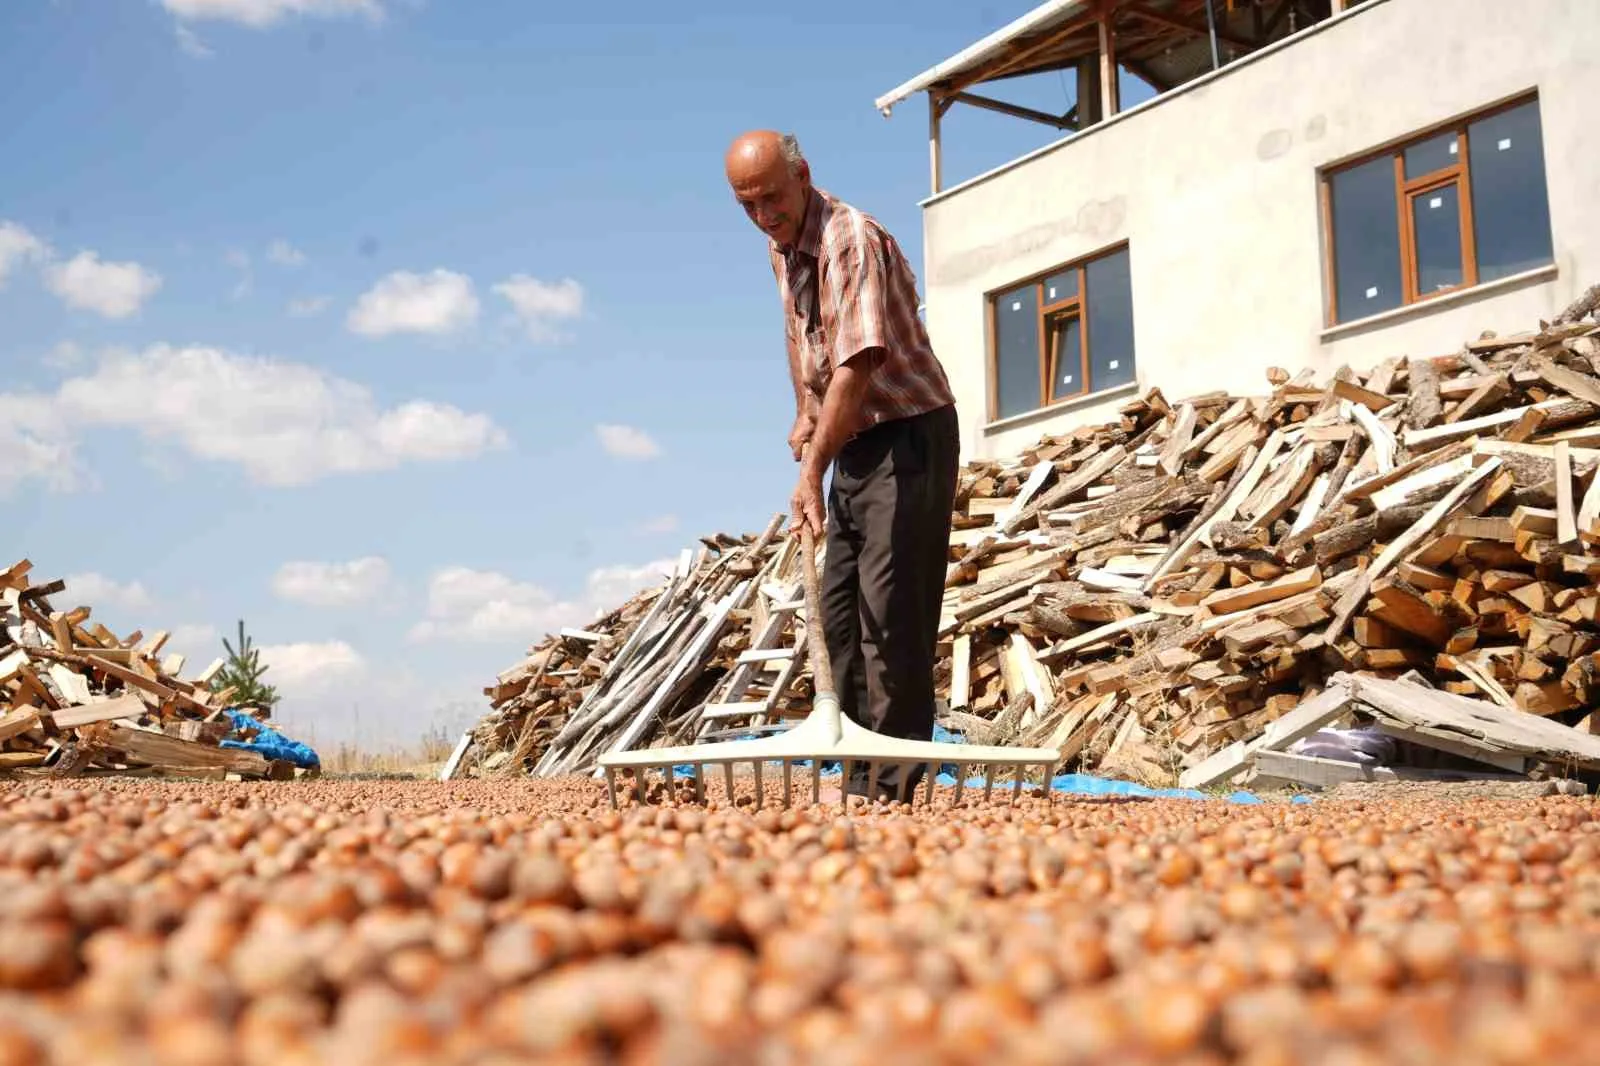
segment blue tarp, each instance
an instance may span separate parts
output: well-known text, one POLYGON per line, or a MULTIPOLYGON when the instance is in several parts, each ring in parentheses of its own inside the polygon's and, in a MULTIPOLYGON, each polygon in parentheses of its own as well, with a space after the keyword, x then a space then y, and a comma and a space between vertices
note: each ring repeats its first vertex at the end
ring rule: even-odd
MULTIPOLYGON (((1178 788, 1156 789, 1133 782, 1075 773, 1055 775, 1050 781, 1051 792, 1092 796, 1125 796, 1143 798, 1225 799, 1232 803, 1259 804, 1267 801, 1248 791, 1238 791, 1222 796, 1193 789, 1178 788)), ((939 785, 954 787, 958 765, 946 763, 940 766, 936 780, 939 785)), ((937 742, 959 744, 965 742, 961 736, 935 724, 933 740, 937 742)), ((998 791, 1012 787, 1012 776, 1008 771, 994 775, 993 788, 998 791)), ((829 760, 821 763, 821 774, 825 777, 837 775, 842 771, 839 762, 829 760)), ((675 777, 693 778, 693 766, 680 764, 673 767, 675 777)), ((983 789, 984 778, 981 774, 966 778, 965 787, 983 789)), ((1294 794, 1289 802, 1309 803, 1313 800, 1308 794, 1294 794)), ((807 768, 811 762, 798 760, 793 765, 807 768)), ((730 740, 754 739, 760 734, 752 734, 747 737, 730 738, 730 740)))
POLYGON ((288 761, 294 765, 308 770, 320 768, 320 760, 315 751, 303 743, 289 739, 248 714, 229 708, 225 712, 235 730, 256 729, 256 735, 250 740, 223 739, 219 746, 256 752, 267 759, 288 761))

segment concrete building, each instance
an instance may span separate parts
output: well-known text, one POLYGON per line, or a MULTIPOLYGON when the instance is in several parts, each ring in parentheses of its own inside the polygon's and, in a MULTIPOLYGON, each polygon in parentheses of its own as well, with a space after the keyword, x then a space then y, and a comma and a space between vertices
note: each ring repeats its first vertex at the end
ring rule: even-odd
POLYGON ((1084 420, 1104 420, 1131 397, 1156 384, 1169 399, 1212 390, 1265 391, 1267 366, 1315 370, 1322 381, 1344 364, 1363 371, 1389 356, 1447 354, 1486 328, 1511 333, 1552 316, 1600 277, 1600 138, 1592 121, 1600 70, 1600 3, 1590 0, 1053 0, 878 99, 881 112, 921 92, 928 95, 933 193, 923 202, 926 323, 959 396, 964 458, 1002 456, 1084 420), (955 186, 941 187, 940 117, 960 103, 1064 129, 1062 139, 955 186), (1077 104, 1063 116, 1008 104, 977 90, 1040 71, 1076 72, 1077 104), (1132 108, 1118 108, 1118 67, 1150 85, 1155 95, 1132 108))

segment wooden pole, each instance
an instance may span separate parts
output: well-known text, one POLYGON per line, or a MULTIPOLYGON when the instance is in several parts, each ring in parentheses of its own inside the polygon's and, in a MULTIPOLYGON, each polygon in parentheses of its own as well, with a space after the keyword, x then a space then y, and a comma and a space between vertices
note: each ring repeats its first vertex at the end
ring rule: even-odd
POLYGON ((1087 57, 1078 61, 1076 65, 1077 81, 1077 109, 1078 129, 1083 130, 1101 121, 1103 114, 1100 90, 1100 82, 1087 57))
POLYGON ((1111 4, 1101 10, 1098 25, 1101 74, 1101 117, 1108 118, 1118 113, 1120 109, 1115 51, 1115 39, 1111 4))

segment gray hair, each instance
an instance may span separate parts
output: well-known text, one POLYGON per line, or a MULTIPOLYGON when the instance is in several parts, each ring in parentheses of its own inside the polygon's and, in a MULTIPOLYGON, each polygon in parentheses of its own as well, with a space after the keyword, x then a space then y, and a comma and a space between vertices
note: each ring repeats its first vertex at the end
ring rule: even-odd
POLYGON ((793 133, 786 133, 781 136, 780 143, 780 150, 783 157, 791 174, 798 173, 800 166, 805 161, 797 139, 793 133))

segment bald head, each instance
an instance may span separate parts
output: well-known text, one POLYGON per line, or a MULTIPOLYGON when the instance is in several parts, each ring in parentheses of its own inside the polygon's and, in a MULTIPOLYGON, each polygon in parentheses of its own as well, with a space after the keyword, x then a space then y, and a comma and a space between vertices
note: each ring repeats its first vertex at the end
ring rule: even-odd
POLYGON ((790 245, 796 240, 802 227, 811 183, 809 169, 793 136, 770 130, 757 130, 743 133, 734 140, 725 157, 726 176, 739 202, 755 225, 780 245, 790 245))
POLYGON ((725 157, 725 164, 730 181, 776 175, 781 171, 795 173, 804 162, 795 137, 770 130, 756 130, 743 133, 734 140, 725 157))

